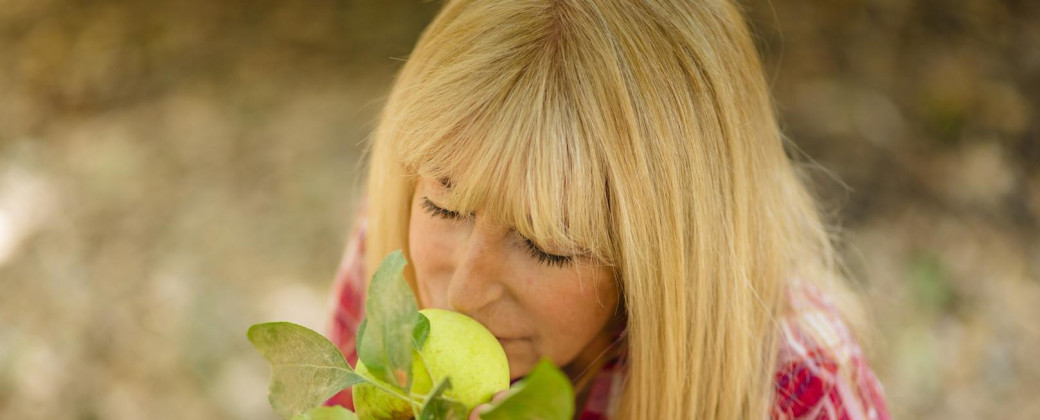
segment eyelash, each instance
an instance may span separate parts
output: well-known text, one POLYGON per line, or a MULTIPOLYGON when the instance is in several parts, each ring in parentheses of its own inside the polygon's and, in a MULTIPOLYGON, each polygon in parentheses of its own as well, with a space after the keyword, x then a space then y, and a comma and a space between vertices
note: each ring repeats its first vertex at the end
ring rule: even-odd
POLYGON ((444 209, 437 206, 432 203, 428 198, 424 197, 423 200, 422 205, 427 212, 434 216, 449 220, 461 220, 463 217, 457 212, 444 209))
MULTIPOLYGON (((555 266, 561 268, 571 263, 573 257, 550 254, 546 253, 537 247, 529 239, 524 238, 525 245, 531 256, 540 263, 551 267, 555 266)), ((427 197, 423 197, 422 207, 429 213, 434 216, 449 220, 458 221, 464 218, 460 213, 441 208, 432 203, 427 197)))

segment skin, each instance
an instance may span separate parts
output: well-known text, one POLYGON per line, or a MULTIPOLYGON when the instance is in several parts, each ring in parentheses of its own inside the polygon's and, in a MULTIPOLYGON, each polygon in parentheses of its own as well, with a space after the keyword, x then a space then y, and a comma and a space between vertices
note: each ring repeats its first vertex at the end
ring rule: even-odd
MULTIPOLYGON (((511 379, 524 377, 542 357, 548 357, 573 379, 583 372, 609 346, 612 333, 617 324, 616 311, 619 297, 611 268, 584 256, 575 256, 562 266, 546 264, 533 256, 524 238, 507 226, 493 224, 478 211, 467 215, 456 213, 451 217, 435 213, 429 205, 451 212, 442 206, 449 184, 424 177, 418 182, 412 200, 409 233, 410 254, 415 273, 420 306, 461 312, 480 322, 498 338, 507 354, 511 379)), ((547 244, 545 252, 556 254, 547 244)))

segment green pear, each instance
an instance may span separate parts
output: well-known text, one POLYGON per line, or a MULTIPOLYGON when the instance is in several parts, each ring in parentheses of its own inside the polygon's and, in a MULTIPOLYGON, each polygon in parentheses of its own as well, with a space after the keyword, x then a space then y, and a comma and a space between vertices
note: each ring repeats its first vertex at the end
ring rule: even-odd
MULTIPOLYGON (((360 419, 401 420, 413 418, 413 411, 409 403, 369 384, 360 383, 353 386, 352 393, 356 413, 360 419)), ((429 392, 433 385, 418 352, 413 351, 412 380, 412 392, 416 394, 424 394, 429 392)), ((377 382, 386 387, 392 387, 384 382, 372 377, 359 358, 354 369, 358 374, 377 382)))
MULTIPOLYGON (((436 309, 425 309, 420 312, 429 320, 430 328, 428 337, 420 352, 413 352, 412 374, 413 378, 412 393, 418 395, 427 394, 434 384, 446 377, 450 378, 452 387, 443 395, 462 403, 470 411, 476 406, 489 400, 497 392, 508 389, 510 382, 508 362, 504 351, 497 339, 480 323, 465 315, 455 312, 436 309)), ((356 412, 360 419, 412 419, 413 412, 409 403, 370 384, 360 383, 353 387, 352 394, 356 412)), ((359 359, 354 369, 361 375, 371 378, 363 363, 359 359)))

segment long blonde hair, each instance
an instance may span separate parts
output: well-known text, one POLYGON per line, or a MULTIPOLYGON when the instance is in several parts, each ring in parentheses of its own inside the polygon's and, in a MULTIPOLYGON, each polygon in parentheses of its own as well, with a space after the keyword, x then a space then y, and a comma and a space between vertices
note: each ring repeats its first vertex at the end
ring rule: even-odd
MULTIPOLYGON (((786 154, 757 53, 739 10, 731 1, 448 0, 424 33, 394 83, 370 145, 367 189, 369 222, 365 267, 367 279, 383 257, 396 248, 408 252, 409 205, 418 177, 451 178, 455 184, 447 205, 462 212, 478 210, 535 241, 590 254, 615 268, 627 315, 627 375, 614 419, 756 419, 768 416, 778 341, 777 321, 786 311, 784 295, 788 282, 797 277, 842 294, 832 242, 798 167, 786 154)), ((405 273, 414 286, 414 272, 405 273)))

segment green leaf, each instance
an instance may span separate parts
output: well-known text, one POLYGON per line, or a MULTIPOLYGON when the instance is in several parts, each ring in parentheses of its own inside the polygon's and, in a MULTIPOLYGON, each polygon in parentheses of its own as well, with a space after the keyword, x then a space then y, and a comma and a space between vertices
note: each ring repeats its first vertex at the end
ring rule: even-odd
POLYGON ((305 327, 287 322, 274 322, 253 325, 246 334, 253 345, 270 364, 272 373, 269 389, 269 400, 275 412, 283 418, 290 419, 322 404, 342 389, 367 380, 353 371, 335 345, 320 334, 305 327))
POLYGON ((481 420, 537 419, 546 420, 567 420, 572 418, 574 410, 574 402, 573 389, 569 379, 547 359, 542 359, 527 377, 519 381, 509 390, 506 398, 493 406, 493 408, 480 414, 481 420))
POLYGON ((418 351, 421 351, 430 333, 430 323, 427 317, 421 313, 416 313, 417 317, 413 331, 414 349, 418 351))
POLYGON ((360 347, 360 343, 364 341, 363 339, 367 325, 367 318, 363 318, 360 323, 358 329, 356 337, 355 345, 356 349, 360 347))
POLYGON ((406 393, 410 392, 413 339, 417 308, 415 296, 403 276, 403 270, 407 262, 401 251, 397 250, 390 253, 381 263, 377 269, 369 286, 366 300, 365 329, 357 344, 358 356, 374 378, 396 387, 406 393))
POLYGON ((467 409, 465 405, 459 402, 443 396, 444 392, 451 388, 451 383, 449 378, 443 378, 434 388, 428 396, 420 411, 419 420, 465 420, 467 416, 467 409))
POLYGON ((293 417, 293 420, 357 420, 358 418, 354 413, 341 406, 335 406, 327 407, 323 406, 321 407, 317 407, 303 414, 293 417))

